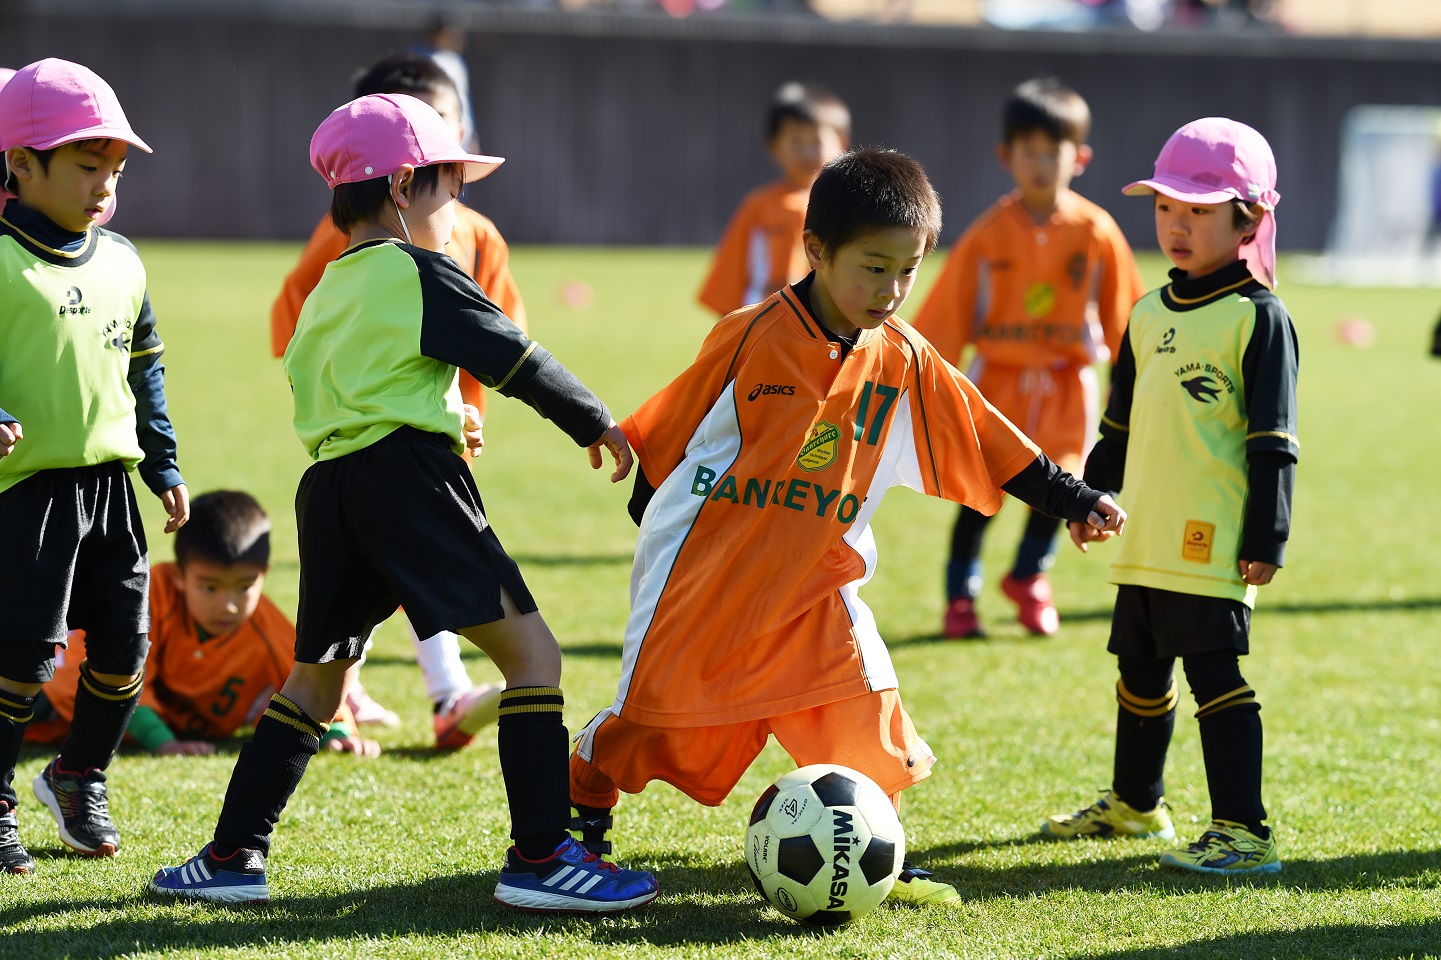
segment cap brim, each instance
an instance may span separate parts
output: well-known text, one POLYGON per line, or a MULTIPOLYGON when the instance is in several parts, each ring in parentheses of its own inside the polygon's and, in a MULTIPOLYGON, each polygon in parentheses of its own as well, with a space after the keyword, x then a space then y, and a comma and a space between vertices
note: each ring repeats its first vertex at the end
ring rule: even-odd
POLYGON ((1152 179, 1136 181, 1123 188, 1122 193, 1128 196, 1138 196, 1159 193, 1180 201, 1190 203, 1218 203, 1236 199, 1236 194, 1230 190, 1199 191, 1189 182, 1176 182, 1163 177, 1158 177, 1152 179))
POLYGON ((85 140, 100 139, 119 140, 135 147, 146 153, 153 153, 152 149, 129 128, 99 127, 69 133, 45 143, 24 144, 34 150, 48 150, 66 144, 85 140))
POLYGON ((491 156, 463 154, 453 159, 439 160, 433 162, 461 162, 464 166, 464 173, 463 182, 468 183, 474 182, 484 178, 491 174, 504 162, 504 158, 491 156))

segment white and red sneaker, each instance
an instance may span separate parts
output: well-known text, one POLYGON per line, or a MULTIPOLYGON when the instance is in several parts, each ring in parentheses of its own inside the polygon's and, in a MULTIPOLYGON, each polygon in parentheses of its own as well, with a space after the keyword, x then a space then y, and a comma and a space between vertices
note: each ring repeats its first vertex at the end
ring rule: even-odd
POLYGON ((504 684, 480 684, 451 697, 436 710, 433 718, 437 749, 452 750, 463 748, 469 744, 480 730, 497 722, 501 697, 504 691, 504 684))

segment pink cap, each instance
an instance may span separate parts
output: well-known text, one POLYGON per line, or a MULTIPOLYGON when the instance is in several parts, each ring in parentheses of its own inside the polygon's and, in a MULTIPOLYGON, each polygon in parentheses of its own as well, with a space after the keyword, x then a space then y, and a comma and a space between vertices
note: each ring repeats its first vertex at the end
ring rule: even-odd
POLYGON ((1232 119, 1212 117, 1193 121, 1178 129, 1167 141, 1156 158, 1153 177, 1128 184, 1122 192, 1130 196, 1159 193, 1180 201, 1194 203, 1216 203, 1238 200, 1259 204, 1265 211, 1253 242, 1241 248, 1252 274, 1267 287, 1275 288, 1275 218, 1273 212, 1281 197, 1275 188, 1277 175, 1274 155, 1266 139, 1251 127, 1232 119))
MULTIPOLYGON (((7 201, 14 196, 3 187, 7 178, 3 175, 6 171, 0 167, 0 208, 2 208, 7 201)), ((0 90, 2 90, 16 71, 10 68, 6 68, 0 67, 0 90)))
POLYGON ((65 144, 88 139, 118 139, 149 153, 152 149, 133 132, 112 88, 89 68, 64 60, 49 58, 29 65, 16 72, 0 91, 0 150, 20 146, 46 150, 65 144))
POLYGON ((334 110, 317 128, 310 145, 311 164, 332 189, 338 185, 389 176, 406 163, 416 167, 451 162, 464 164, 464 182, 472 182, 488 175, 504 162, 503 158, 467 153, 455 138, 454 133, 434 109, 417 98, 402 94, 378 94, 358 98, 334 110))

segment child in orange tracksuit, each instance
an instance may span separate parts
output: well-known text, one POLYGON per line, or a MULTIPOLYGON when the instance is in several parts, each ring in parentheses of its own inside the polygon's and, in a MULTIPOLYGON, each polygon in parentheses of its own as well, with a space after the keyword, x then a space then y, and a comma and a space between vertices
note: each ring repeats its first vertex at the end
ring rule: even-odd
MULTIPOLYGON (((1099 404, 1095 365, 1115 356, 1131 307, 1144 291, 1131 250, 1113 219, 1098 206, 1070 190, 1070 181, 1088 164, 1090 114, 1083 98, 1051 78, 1021 84, 1012 94, 1004 110, 1004 140, 997 153, 1018 187, 974 222, 953 249, 914 325, 948 359, 957 364, 967 343, 975 346, 968 374, 989 401, 1067 471, 1078 473, 1098 424, 1099 404)), ((1002 591, 1018 605, 1018 620, 1034 635, 1051 635, 1060 627, 1046 572, 1053 563, 1060 521, 1032 511, 1011 572, 1002 580, 1002 591)), ((963 505, 954 529, 946 579, 948 604, 942 625, 945 637, 984 637, 973 603, 981 588, 980 546, 989 517, 963 505)))
MULTIPOLYGON (((454 749, 466 746, 497 709, 501 686, 492 684, 473 685, 462 660, 457 637, 447 632, 428 639, 419 637, 405 620, 433 707, 433 722, 438 749, 454 749)), ((508 266, 508 247, 492 220, 458 202, 454 207, 458 224, 445 251, 478 283, 488 296, 523 332, 527 327, 524 304, 508 266)), ((429 56, 397 53, 374 62, 355 82, 356 97, 379 93, 405 93, 427 102, 458 131, 461 125, 461 101, 453 81, 429 56)), ((270 313, 273 356, 282 357, 294 333, 301 308, 327 266, 350 245, 349 237, 337 230, 328 214, 321 219, 296 265, 286 279, 270 313)), ((359 722, 393 725, 400 721, 394 712, 373 701, 357 681, 346 700, 359 722)), ((484 389, 467 371, 460 371, 461 398, 483 419, 485 400, 484 389)))
POLYGON ((766 147, 783 178, 751 191, 740 204, 719 243, 708 275, 698 295, 699 302, 722 316, 759 301, 780 288, 804 278, 809 271, 802 240, 809 191, 823 165, 850 148, 850 116, 845 104, 829 91, 814 85, 792 82, 784 85, 774 94, 766 118, 766 147))
MULTIPOLYGON (((194 755, 215 753, 214 740, 228 737, 256 721, 287 676, 294 661, 295 626, 262 592, 269 556, 269 518, 251 496, 237 491, 214 491, 198 497, 191 503, 191 521, 176 534, 176 562, 154 565, 151 580, 149 649, 141 698, 127 730, 129 738, 158 755, 194 755)), ((35 720, 26 728, 25 740, 43 742, 64 740, 73 717, 77 684, 86 655, 83 631, 73 631, 66 648, 58 652, 54 678, 45 685, 35 704, 35 720)), ((371 757, 380 753, 377 742, 354 737, 354 720, 344 707, 324 739, 327 748, 371 757)))

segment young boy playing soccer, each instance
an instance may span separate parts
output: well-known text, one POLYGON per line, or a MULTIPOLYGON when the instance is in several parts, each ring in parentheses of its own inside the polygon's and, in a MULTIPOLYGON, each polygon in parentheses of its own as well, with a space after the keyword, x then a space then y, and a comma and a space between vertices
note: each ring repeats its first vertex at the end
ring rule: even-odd
MULTIPOLYGON (((975 221, 953 249, 914 325, 951 362, 958 363, 967 344, 975 346, 968 374, 989 401, 1065 470, 1078 473, 1098 418, 1098 389, 1094 365, 1114 357, 1131 307, 1143 291, 1131 250, 1113 219, 1103 209, 1072 191, 1069 183, 1090 162, 1089 113, 1085 100, 1053 79, 1036 79, 1017 87, 1006 103, 998 157, 1017 187, 975 221)), ((1018 608, 1018 621, 1035 635, 1054 635, 1060 624, 1045 573, 1053 563, 1060 521, 1032 510, 1012 568, 1000 586, 1018 608)), ((945 637, 984 637, 974 604, 982 585, 981 546, 990 517, 963 505, 955 524, 946 576, 947 608, 942 622, 945 637)))
MULTIPOLYGON (((584 729, 571 762, 571 796, 577 808, 576 828, 592 851, 603 851, 619 791, 640 792, 650 780, 665 780, 704 805, 720 805, 773 733, 797 764, 840 763, 868 775, 899 804, 899 792, 927 777, 935 759, 905 713, 886 648, 858 591, 874 572, 876 557, 869 522, 888 488, 898 484, 994 513, 1003 489, 1049 512, 1118 532, 1125 516, 1109 499, 1059 470, 909 326, 895 317, 940 229, 940 204, 919 163, 892 151, 868 149, 844 155, 824 168, 810 193, 804 236, 812 274, 715 326, 694 363, 622 425, 640 461, 631 513, 640 525, 619 693, 584 729)), ((925 904, 955 900, 957 891, 907 864, 892 897, 925 904)))
POLYGON ((766 116, 765 140, 768 152, 782 174, 781 179, 750 192, 734 214, 719 243, 709 273, 698 295, 699 302, 721 316, 758 301, 789 283, 802 279, 809 271, 802 240, 808 194, 821 168, 850 147, 850 115, 844 103, 831 92, 816 85, 791 82, 780 87, 773 97, 766 116))
MULTIPOLYGON (((405 624, 433 706, 433 723, 437 748, 454 749, 466 746, 483 726, 494 720, 501 688, 493 684, 473 685, 461 657, 458 638, 447 630, 423 641, 406 618, 405 624)), ((508 266, 508 247, 492 221, 461 202, 455 205, 457 223, 446 250, 494 302, 524 332, 527 328, 524 305, 508 266)), ((459 135, 462 127, 461 99, 453 79, 431 58, 416 53, 385 56, 369 66, 355 81, 355 97, 384 93, 405 93, 429 103, 459 135)), ((351 242, 328 215, 322 218, 272 306, 270 321, 273 355, 282 357, 294 333, 303 302, 319 281, 326 266, 342 254, 351 242)), ((357 679, 346 700, 360 722, 392 725, 400 722, 396 714, 371 700, 357 679)), ((463 401, 475 407, 483 420, 486 393, 474 377, 462 369, 459 382, 463 401)))
MULTIPOLYGON (((213 491, 194 498, 189 522, 176 533, 174 563, 157 564, 152 570, 150 597, 150 646, 145 669, 145 687, 126 733, 140 746, 158 755, 199 755, 215 753, 213 740, 233 736, 239 728, 254 724, 294 664, 295 632, 293 624, 262 592, 270 554, 270 519, 250 495, 236 491, 213 491)), ((85 644, 83 631, 74 631, 53 676, 36 699, 34 720, 26 730, 26 741, 49 742, 63 739, 69 732, 85 644)), ((343 708, 321 743, 328 749, 376 757, 379 744, 353 736, 354 720, 343 708)))
MULTIPOLYGON (((1176 836, 1163 797, 1163 770, 1179 697, 1172 667, 1179 656, 1196 702, 1213 822, 1193 845, 1162 854, 1161 865, 1206 873, 1270 873, 1282 869, 1261 797, 1262 728, 1257 697, 1239 671, 1238 656, 1248 653, 1251 613, 1258 586, 1269 584, 1283 563, 1297 454, 1296 417, 1297 338, 1290 318, 1274 292, 1276 164, 1266 139, 1247 125, 1223 118, 1207 118, 1182 126, 1161 149, 1152 178, 1127 185, 1127 195, 1153 195, 1157 242, 1174 265, 1168 285, 1145 296, 1135 307, 1113 371, 1111 396, 1085 473, 1087 482, 1106 490, 1129 490, 1130 528, 1111 567, 1111 582, 1119 584, 1108 650, 1119 658, 1116 748, 1112 789, 1100 801, 1074 814, 1051 816, 1042 831, 1050 837, 1176 836)), ((1081 547, 1105 536, 1072 524, 1071 535, 1081 547)))
POLYGON ((600 860, 568 836, 567 733, 563 722, 559 648, 513 562, 490 527, 462 450, 480 444, 479 425, 463 417, 456 368, 464 367, 489 387, 524 400, 588 450, 593 467, 601 466, 603 446, 616 458, 615 482, 630 473, 631 448, 605 406, 553 357, 510 322, 443 250, 455 224, 454 202, 464 183, 484 177, 503 161, 466 153, 434 109, 406 94, 364 96, 335 110, 318 128, 311 143, 311 164, 333 189, 332 216, 353 245, 329 267, 306 303, 284 361, 294 398, 296 432, 315 461, 301 480, 296 499, 301 572, 295 667, 240 752, 212 842, 179 867, 161 868, 150 890, 221 903, 268 900, 265 867, 271 831, 300 780, 344 694, 370 631, 402 605, 425 637, 447 628, 466 637, 487 653, 506 678, 498 725, 499 754, 515 838, 493 896, 503 904, 540 911, 609 912, 647 903, 658 894, 654 877, 600 860))
POLYGON ((110 856, 119 848, 119 833, 108 812, 106 772, 139 697, 146 653, 148 566, 145 536, 128 473, 134 468, 168 511, 167 533, 181 528, 188 518, 188 496, 176 464, 175 436, 166 411, 159 339, 138 254, 129 240, 97 226, 111 207, 128 146, 150 151, 131 129, 112 89, 88 67, 50 58, 22 67, 0 91, 0 150, 4 150, 4 185, 13 195, 0 212, 0 455, 0 564, 7 590, 5 641, 0 642, 0 872, 30 873, 36 865, 19 840, 13 775, 25 726, 32 719, 35 696, 52 674, 56 645, 65 646, 67 626, 85 629, 91 638, 87 661, 80 665, 73 726, 58 755, 35 779, 33 790, 55 817, 64 843, 86 855, 110 856))

